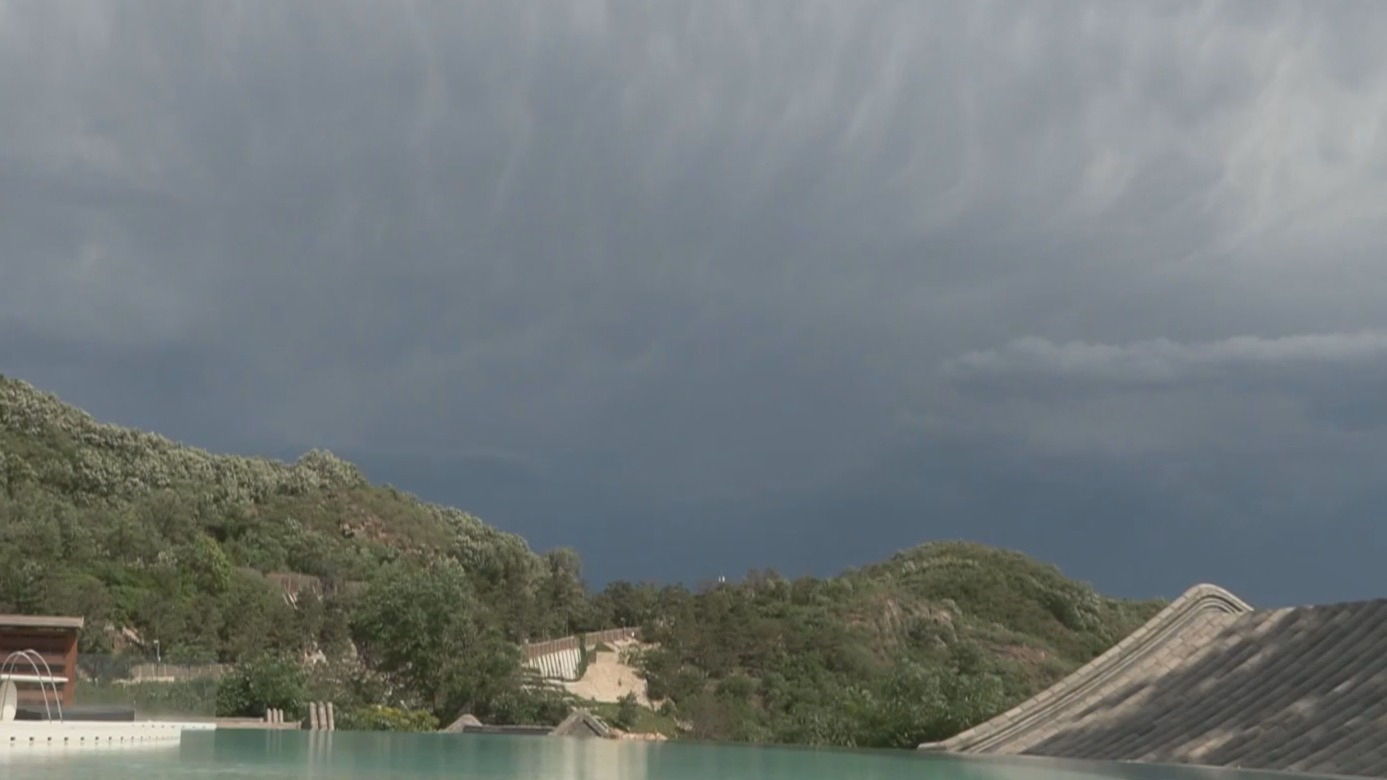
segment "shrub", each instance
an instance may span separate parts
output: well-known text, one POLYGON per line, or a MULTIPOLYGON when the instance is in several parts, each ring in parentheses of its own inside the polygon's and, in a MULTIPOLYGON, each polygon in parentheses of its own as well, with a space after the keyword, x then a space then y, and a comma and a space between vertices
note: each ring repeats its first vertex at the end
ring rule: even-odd
POLYGON ((337 728, 344 730, 375 731, 423 732, 437 731, 439 724, 437 718, 430 712, 422 710, 414 710, 375 705, 350 710, 338 716, 335 724, 337 728))
POLYGON ((617 710, 613 718, 614 725, 623 730, 630 731, 635 727, 641 709, 633 692, 629 692, 619 699, 617 710))
POLYGON ((224 717, 262 717, 269 708, 282 709, 290 717, 297 719, 303 716, 306 687, 306 677, 303 668, 291 657, 281 654, 266 654, 244 661, 232 672, 222 677, 217 686, 217 715, 224 717))

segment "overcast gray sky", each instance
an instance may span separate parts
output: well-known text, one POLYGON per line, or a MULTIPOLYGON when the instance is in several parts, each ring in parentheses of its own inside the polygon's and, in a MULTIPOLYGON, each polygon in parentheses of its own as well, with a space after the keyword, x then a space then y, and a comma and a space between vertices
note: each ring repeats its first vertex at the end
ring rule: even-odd
POLYGON ((592 580, 732 576, 766 564, 787 573, 830 573, 933 538, 971 538, 1027 551, 1118 595, 1173 595, 1197 581, 1215 581, 1265 605, 1386 595, 1387 271, 1387 9, 1371 3, 874 2, 870 0, 169 2, 0 0, 0 367, 107 418, 215 449, 288 458, 320 445, 359 462, 372 476, 525 534, 537 548, 577 546, 592 580))

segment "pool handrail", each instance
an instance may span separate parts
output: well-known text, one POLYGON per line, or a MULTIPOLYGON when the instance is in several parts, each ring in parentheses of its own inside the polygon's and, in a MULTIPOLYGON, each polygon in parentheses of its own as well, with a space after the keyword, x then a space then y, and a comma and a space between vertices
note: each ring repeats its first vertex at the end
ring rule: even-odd
POLYGON ((37 682, 44 702, 46 719, 52 721, 52 710, 49 699, 48 690, 44 685, 45 681, 51 687, 57 710, 59 723, 64 721, 61 698, 56 685, 60 681, 67 685, 69 681, 67 677, 60 678, 54 675, 47 661, 37 651, 30 649, 12 651, 0 665, 0 678, 18 682, 37 682), (34 671, 34 675, 17 675, 12 671, 21 660, 25 660, 34 671))

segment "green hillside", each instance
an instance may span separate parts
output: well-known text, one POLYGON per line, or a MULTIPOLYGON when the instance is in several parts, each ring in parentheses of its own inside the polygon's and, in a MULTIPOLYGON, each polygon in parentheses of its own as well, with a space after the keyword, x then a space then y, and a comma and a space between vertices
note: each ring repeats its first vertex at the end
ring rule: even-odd
POLYGON ((587 599, 576 555, 565 549, 538 556, 520 537, 499 531, 458 510, 429 505, 391 488, 370 486, 354 467, 325 452, 311 452, 291 464, 256 458, 214 455, 144 432, 108 425, 21 381, 0 377, 0 612, 79 614, 88 618, 81 651, 155 657, 155 641, 165 661, 235 663, 254 657, 320 652, 331 658, 358 653, 372 672, 409 664, 380 642, 421 608, 433 633, 452 629, 451 648, 484 665, 483 643, 513 672, 488 684, 497 689, 446 696, 425 688, 437 681, 418 680, 415 704, 439 711, 466 706, 496 718, 533 716, 528 702, 517 702, 519 658, 514 642, 587 629, 587 599), (286 601, 283 582, 306 584, 313 597, 286 601))
POLYGON ((830 579, 783 579, 772 572, 754 573, 738 584, 720 584, 694 596, 678 588, 614 586, 599 598, 616 600, 616 612, 644 625, 643 637, 659 645, 641 658, 654 700, 668 698, 667 712, 685 720, 691 735, 704 738, 812 744, 907 747, 948 736, 1009 708, 1096 656, 1151 617, 1163 603, 1112 600, 1023 555, 968 543, 940 542, 902 552, 886 562, 830 579))
POLYGON ((294 710, 309 696, 337 701, 352 726, 424 728, 468 710, 489 722, 556 721, 570 703, 521 674, 518 642, 616 625, 640 625, 656 647, 639 660, 665 716, 698 738, 826 744, 906 746, 966 727, 1029 695, 1117 641, 1161 606, 1108 599, 1025 556, 964 543, 932 543, 836 578, 787 580, 771 572, 751 573, 743 581, 695 589, 617 582, 595 595, 585 591, 578 556, 568 549, 536 554, 521 538, 494 529, 462 511, 427 504, 392 488, 371 486, 354 467, 325 452, 313 451, 293 463, 211 454, 147 433, 102 423, 21 381, 0 377, 0 612, 84 614, 83 652, 134 660, 160 653, 165 660, 230 663, 238 671, 214 685, 222 714, 254 714, 268 705, 294 710), (326 661, 306 667, 298 660, 311 655, 326 661))

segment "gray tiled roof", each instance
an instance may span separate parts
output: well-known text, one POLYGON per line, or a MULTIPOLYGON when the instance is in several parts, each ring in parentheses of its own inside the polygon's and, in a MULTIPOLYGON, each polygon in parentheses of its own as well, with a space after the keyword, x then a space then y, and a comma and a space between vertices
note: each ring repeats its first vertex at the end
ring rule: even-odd
POLYGON ((1046 691, 998 717, 954 737, 922 748, 965 753, 1027 754, 1070 758, 1188 763, 1335 774, 1387 777, 1387 600, 1257 611, 1220 588, 1203 584, 1187 592, 1122 643, 1046 691))
POLYGON ((84 617, 16 615, 5 614, 0 616, 0 628, 35 628, 80 629, 84 626, 84 617))

